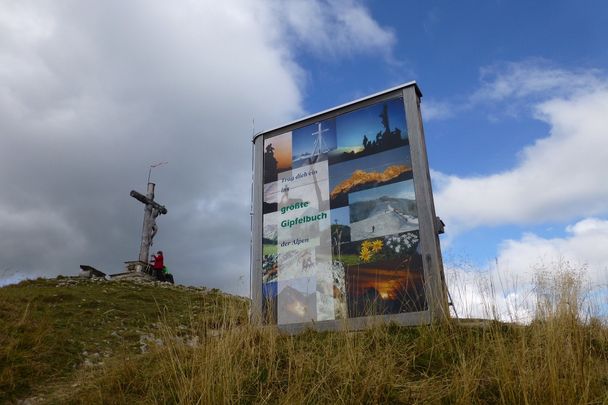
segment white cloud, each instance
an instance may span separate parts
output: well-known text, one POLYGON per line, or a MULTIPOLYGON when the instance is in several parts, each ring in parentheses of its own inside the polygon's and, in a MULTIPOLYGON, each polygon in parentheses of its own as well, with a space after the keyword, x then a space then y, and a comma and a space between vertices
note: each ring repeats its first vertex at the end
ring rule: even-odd
POLYGON ((589 91, 601 86, 605 86, 605 82, 600 79, 598 70, 584 69, 573 71, 563 69, 553 66, 545 60, 534 59, 521 62, 509 62, 481 68, 481 78, 482 84, 480 88, 470 96, 470 103, 477 104, 490 101, 494 102, 504 100, 522 99, 531 97, 564 96, 574 93, 579 93, 589 91))
POLYGON ((454 116, 459 109, 447 102, 428 100, 424 100, 421 104, 421 110, 423 117, 425 121, 446 119, 454 116))
POLYGON ((157 185, 157 199, 168 207, 169 214, 158 219, 160 229, 154 244, 165 251, 167 263, 180 283, 202 283, 246 294, 238 279, 249 271, 249 214, 251 123, 255 117, 256 129, 272 127, 302 115, 302 69, 295 57, 298 46, 332 48, 333 57, 371 52, 385 52, 394 39, 391 33, 378 26, 360 2, 346 2, 343 10, 332 3, 314 2, 312 11, 285 19, 285 13, 298 4, 260 1, 182 1, 167 3, 140 1, 81 2, 68 0, 48 2, 22 0, 3 2, 0 17, 0 165, 0 209, 0 265, 25 273, 76 274, 79 264, 91 264, 108 273, 122 272, 123 261, 137 257, 143 207, 127 195, 131 189, 144 190, 148 164, 169 160, 169 164, 152 172, 157 185), (306 26, 314 26, 314 32, 303 31, 306 26))
POLYGON ((605 288, 608 265, 608 221, 596 218, 608 215, 608 183, 604 178, 608 168, 608 90, 608 79, 598 70, 567 70, 554 67, 543 61, 527 61, 482 69, 482 86, 458 106, 440 102, 437 114, 431 109, 430 118, 442 118, 451 112, 476 108, 482 111, 498 110, 500 114, 524 113, 549 125, 549 132, 520 151, 517 164, 505 171, 480 176, 456 176, 433 171, 437 212, 447 223, 447 244, 465 230, 481 226, 542 224, 549 222, 567 223, 588 217, 566 228, 567 238, 547 238, 526 232, 519 240, 506 240, 500 245, 497 259, 482 272, 451 262, 446 266, 454 300, 465 315, 491 317, 495 315, 508 320, 529 320, 535 310, 536 301, 534 277, 540 269, 554 275, 566 269, 577 271, 595 288, 605 288))
POLYGON ((533 292, 533 285, 519 283, 513 279, 503 281, 496 269, 481 271, 464 267, 459 267, 447 262, 445 271, 447 284, 454 306, 453 315, 462 318, 473 318, 494 319, 513 322, 527 322, 532 320, 535 311, 536 297, 533 292))
POLYGON ((351 55, 363 52, 374 52, 390 57, 396 38, 391 30, 380 26, 371 16, 366 8, 357 1, 349 0, 330 1, 318 0, 295 0, 287 2, 279 1, 274 4, 276 11, 281 15, 296 39, 321 57, 330 59, 338 55, 351 55))
MULTIPOLYGON (((560 273, 567 271, 581 278, 585 289, 605 290, 608 285, 608 249, 608 221, 595 218, 587 218, 565 228, 568 236, 557 238, 544 238, 531 233, 526 233, 519 239, 506 240, 501 244, 496 261, 488 264, 486 270, 480 271, 464 264, 450 261, 445 265, 448 285, 460 316, 494 318, 516 321, 529 321, 535 312, 537 284, 534 279, 542 272, 558 278, 560 273)), ((590 301, 584 303, 596 308, 606 304, 590 301)))
POLYGON ((535 117, 547 123, 550 127, 549 134, 521 150, 518 164, 509 170, 485 176, 469 177, 452 176, 434 172, 438 187, 436 198, 438 211, 452 230, 457 231, 483 225, 542 223, 546 221, 566 221, 586 216, 608 215, 608 182, 604 179, 608 169, 608 122, 605 118, 608 114, 608 80, 597 84, 599 79, 595 78, 593 84, 585 82, 584 91, 572 91, 572 96, 553 96, 535 105, 535 117))
POLYGON ((502 118, 509 118, 518 117, 534 114, 538 105, 547 100, 559 98, 570 98, 592 92, 607 86, 607 80, 600 69, 587 69, 569 70, 558 67, 543 59, 535 58, 517 62, 506 62, 480 68, 480 83, 479 88, 469 94, 443 100, 428 100, 422 103, 422 111, 426 121, 449 119, 459 114, 474 111, 479 115, 486 115, 489 120, 495 121, 502 118))
POLYGON ((549 264, 561 260, 569 263, 573 268, 582 270, 586 279, 594 285, 606 285, 608 281, 607 273, 608 265, 608 221, 595 218, 587 218, 567 227, 568 236, 561 238, 543 238, 531 233, 527 233, 519 240, 507 240, 501 246, 499 256, 499 265, 508 268, 510 273, 518 274, 521 279, 530 274, 530 270, 535 266, 545 267, 549 264))

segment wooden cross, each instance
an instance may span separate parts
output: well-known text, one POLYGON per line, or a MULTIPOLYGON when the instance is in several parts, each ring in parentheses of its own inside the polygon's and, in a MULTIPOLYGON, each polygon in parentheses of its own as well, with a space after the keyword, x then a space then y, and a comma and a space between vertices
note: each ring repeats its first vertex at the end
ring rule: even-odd
POLYGON ((167 208, 154 201, 154 193, 155 183, 148 182, 147 194, 145 195, 133 190, 130 192, 130 196, 145 204, 145 208, 139 259, 140 262, 148 263, 150 246, 152 245, 152 241, 158 229, 156 225, 156 216, 167 214, 167 208))

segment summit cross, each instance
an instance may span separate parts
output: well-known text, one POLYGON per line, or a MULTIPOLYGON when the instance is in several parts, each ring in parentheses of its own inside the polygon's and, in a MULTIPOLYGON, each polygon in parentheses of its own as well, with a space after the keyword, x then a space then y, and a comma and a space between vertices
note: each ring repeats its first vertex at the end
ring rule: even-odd
POLYGON ((141 242, 139 257, 140 262, 148 263, 149 254, 149 250, 152 245, 153 239, 158 230, 156 223, 156 218, 160 215, 168 214, 167 208, 154 201, 154 192, 155 184, 150 182, 147 184, 147 194, 144 195, 134 190, 130 191, 130 196, 145 204, 144 218, 143 222, 141 242))

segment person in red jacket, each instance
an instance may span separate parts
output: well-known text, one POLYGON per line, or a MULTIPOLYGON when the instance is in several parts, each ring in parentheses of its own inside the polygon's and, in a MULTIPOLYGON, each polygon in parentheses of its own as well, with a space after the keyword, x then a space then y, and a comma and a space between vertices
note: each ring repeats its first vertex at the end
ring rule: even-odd
POLYGON ((152 256, 153 263, 153 267, 155 274, 156 278, 160 281, 164 281, 163 267, 164 269, 164 261, 163 252, 158 250, 157 254, 152 256))

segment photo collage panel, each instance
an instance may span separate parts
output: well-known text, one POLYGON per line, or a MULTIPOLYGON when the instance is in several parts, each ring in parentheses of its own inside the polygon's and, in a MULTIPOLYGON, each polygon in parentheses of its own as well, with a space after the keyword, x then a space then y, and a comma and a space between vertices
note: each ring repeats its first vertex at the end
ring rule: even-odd
POLYGON ((269 323, 288 324, 420 311, 426 309, 422 263, 418 242, 418 217, 403 99, 395 98, 264 139, 263 181, 263 258, 262 269, 264 314, 269 323))

